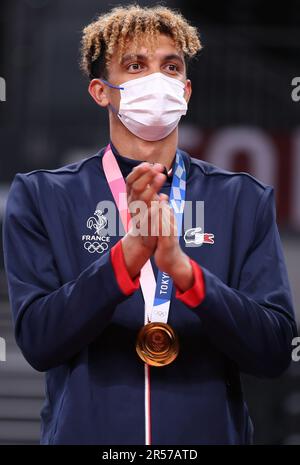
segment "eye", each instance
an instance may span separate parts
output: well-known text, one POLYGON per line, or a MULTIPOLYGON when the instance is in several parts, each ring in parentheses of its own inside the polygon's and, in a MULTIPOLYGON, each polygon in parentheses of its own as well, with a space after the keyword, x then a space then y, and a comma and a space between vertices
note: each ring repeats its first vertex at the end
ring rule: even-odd
POLYGON ((169 72, 174 73, 178 72, 179 70, 179 69, 178 65, 171 63, 167 64, 166 67, 167 67, 169 72))
POLYGON ((135 62, 130 64, 125 68, 129 71, 131 71, 135 72, 141 70, 140 65, 141 67, 141 64, 137 62, 135 62))

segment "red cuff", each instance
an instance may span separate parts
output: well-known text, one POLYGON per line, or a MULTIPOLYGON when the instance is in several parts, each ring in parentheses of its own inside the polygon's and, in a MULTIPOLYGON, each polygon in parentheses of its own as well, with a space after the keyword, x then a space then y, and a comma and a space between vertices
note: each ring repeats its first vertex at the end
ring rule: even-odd
POLYGON ((194 278, 194 283, 192 287, 186 291, 182 292, 176 287, 175 297, 180 300, 188 306, 192 308, 197 307, 203 300, 205 296, 205 283, 203 273, 201 267, 195 261, 190 258, 190 262, 192 266, 193 270, 194 278))
POLYGON ((125 261, 124 256, 121 240, 120 240, 111 248, 110 253, 112 264, 116 278, 118 284, 122 292, 126 295, 130 295, 139 288, 140 284, 139 277, 140 279, 140 272, 137 277, 133 281, 128 272, 125 261))

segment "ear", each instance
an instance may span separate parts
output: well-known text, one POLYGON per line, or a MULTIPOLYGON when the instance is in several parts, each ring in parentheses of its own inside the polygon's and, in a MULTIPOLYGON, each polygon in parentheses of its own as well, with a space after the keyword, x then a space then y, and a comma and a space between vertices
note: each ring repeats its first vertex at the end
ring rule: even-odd
POLYGON ((185 88, 184 97, 187 102, 188 103, 190 99, 192 92, 192 87, 191 80, 189 79, 187 79, 185 85, 186 86, 185 88))
POLYGON ((109 99, 107 95, 106 96, 107 88, 107 87, 101 80, 97 79, 92 79, 89 84, 88 91, 89 93, 97 104, 103 107, 107 107, 109 103, 109 99))

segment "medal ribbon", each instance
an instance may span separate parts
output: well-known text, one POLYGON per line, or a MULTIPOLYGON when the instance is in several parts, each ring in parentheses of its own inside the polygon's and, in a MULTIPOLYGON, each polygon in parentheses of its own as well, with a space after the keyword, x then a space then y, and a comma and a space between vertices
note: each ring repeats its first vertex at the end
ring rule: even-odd
MULTIPOLYGON (((155 322, 167 323, 171 297, 173 281, 169 275, 159 270, 156 283, 150 258, 141 269, 140 282, 145 304, 145 310, 144 323, 155 322)), ((107 182, 109 186, 118 209, 123 226, 126 233, 128 232, 128 227, 131 217, 128 208, 127 202, 122 202, 126 197, 126 184, 116 159, 111 149, 110 144, 108 144, 102 159, 102 163, 107 182)), ((182 228, 183 214, 185 198, 186 184, 186 171, 183 159, 178 150, 177 150, 173 177, 169 199, 169 204, 173 209, 179 238, 182 228)))

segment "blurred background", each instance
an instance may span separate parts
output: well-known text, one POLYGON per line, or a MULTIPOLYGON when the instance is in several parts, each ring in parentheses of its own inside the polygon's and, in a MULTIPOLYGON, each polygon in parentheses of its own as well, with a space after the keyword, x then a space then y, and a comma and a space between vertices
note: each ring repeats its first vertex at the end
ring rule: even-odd
MULTIPOLYGON (((178 9, 199 29, 204 47, 198 58, 190 67, 189 76, 194 87, 188 114, 182 120, 180 127, 180 147, 193 155, 230 170, 246 171, 276 188, 277 215, 293 293, 298 324, 300 320, 300 104, 300 94, 292 80, 300 75, 300 1, 293 0, 277 3, 262 2, 257 0, 228 0, 224 2, 202 2, 198 0, 165 0, 164 5, 178 9)), ((77 1, 65 0, 0 0, 0 223, 2 220, 9 186, 15 174, 41 168, 52 169, 94 154, 108 142, 108 126, 106 112, 94 105, 87 92, 87 81, 81 76, 78 66, 81 29, 99 14, 122 2, 94 0, 77 1)), ((14 341, 7 292, 7 287, 1 252, 0 257, 0 335, 7 340, 7 362, 0 362, 0 444, 37 444, 39 440, 39 413, 44 396, 43 374, 35 371, 25 362, 14 341)), ((292 362, 290 369, 278 379, 270 380, 243 377, 244 391, 255 427, 255 442, 259 444, 300 444, 300 363, 292 362)), ((157 2, 139 1, 141 5, 151 5, 157 2)))

